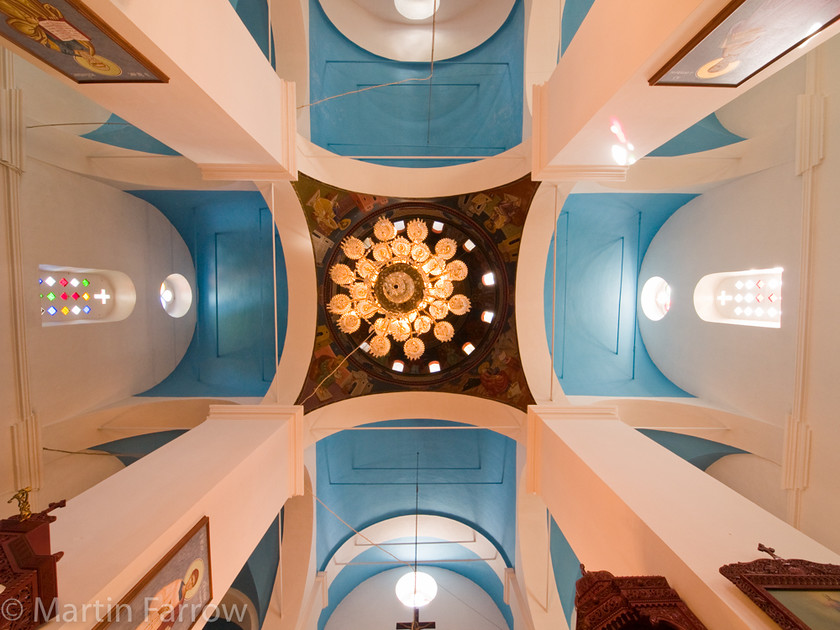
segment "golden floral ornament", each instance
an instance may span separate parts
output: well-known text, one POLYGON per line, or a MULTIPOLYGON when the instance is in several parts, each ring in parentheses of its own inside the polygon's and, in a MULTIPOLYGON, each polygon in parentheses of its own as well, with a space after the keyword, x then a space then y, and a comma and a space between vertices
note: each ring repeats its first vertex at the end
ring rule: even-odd
POLYGON ((425 221, 418 219, 413 219, 407 223, 407 235, 410 240, 415 243, 419 243, 426 240, 428 233, 428 227, 425 221))
POLYGON ((442 238, 435 244, 435 253, 445 260, 448 260, 454 257, 457 252, 457 242, 450 238, 442 238))
POLYGON ((397 234, 396 228, 391 221, 384 217, 380 217, 374 227, 374 236, 380 241, 389 241, 395 238, 397 234))
POLYGON ((374 259, 378 262, 384 262, 388 261, 392 257, 391 250, 387 243, 378 243, 373 246, 372 252, 374 259))
POLYGON ((403 319, 392 321, 388 329, 389 334, 397 341, 400 342, 407 340, 411 333, 411 327, 408 321, 403 319))
POLYGON ((436 300, 429 305, 429 311, 433 318, 437 320, 441 320, 445 318, 448 314, 449 310, 447 302, 440 300, 436 300))
POLYGON ((370 293, 369 288, 364 282, 358 282, 353 284, 350 288, 350 295, 353 300, 358 301, 363 301, 368 299, 370 293))
POLYGON ((446 279, 439 279, 434 286, 434 295, 440 299, 444 299, 449 298, 452 294, 454 290, 454 286, 452 282, 446 279))
POLYGON ((411 257, 418 262, 422 263, 429 259, 431 255, 429 248, 425 243, 413 243, 411 250, 411 257))
POLYGON ((369 353, 373 356, 379 358, 386 356, 390 352, 391 344, 390 340, 385 335, 375 335, 369 343, 370 348, 369 353))
POLYGON ((433 322, 432 318, 426 315, 421 315, 417 317, 413 323, 414 331, 419 334, 423 334, 428 333, 431 329, 433 322))
POLYGON ((451 297, 448 303, 449 311, 456 315, 463 315, 470 311, 470 300, 465 295, 457 294, 451 297))
POLYGON ((390 246, 394 256, 402 257, 406 257, 410 255, 412 247, 411 242, 402 237, 397 237, 392 241, 390 246))
POLYGON ((390 318, 383 317, 375 320, 373 324, 373 329, 377 335, 383 336, 387 334, 390 326, 391 320, 390 318))
POLYGON ((342 250, 347 257, 354 260, 358 260, 364 256, 366 249, 363 242, 356 238, 351 236, 346 238, 342 244, 342 250))
POLYGON ((371 274, 375 274, 377 270, 376 266, 372 262, 366 258, 362 258, 356 262, 356 273, 360 278, 364 279, 368 278, 371 274))
POLYGON ((454 294, 457 283, 467 279, 468 267, 463 261, 453 259, 458 249, 458 242, 445 236, 432 245, 425 242, 431 233, 426 221, 418 218, 406 221, 404 236, 400 235, 393 222, 382 215, 373 226, 373 239, 362 240, 350 235, 342 241, 341 248, 349 264, 336 263, 329 270, 330 279, 344 289, 332 297, 326 308, 336 317, 339 330, 346 334, 354 334, 366 322, 372 335, 367 345, 369 354, 377 358, 388 356, 393 342, 401 343, 403 352, 409 360, 418 360, 427 349, 421 336, 432 332, 437 340, 444 343, 453 339, 455 327, 446 319, 450 316, 460 316, 470 311, 470 301, 466 295, 454 294))
POLYGON ((406 356, 409 360, 415 360, 420 358, 423 354, 425 350, 425 345, 422 340, 417 337, 410 337, 404 344, 403 349, 406 356))
POLYGON ((342 315, 339 319, 338 322, 339 329, 346 334, 351 334, 359 329, 361 323, 361 319, 356 313, 351 311, 342 315))
POLYGON ((372 316, 377 312, 378 308, 375 302, 366 300, 359 303, 356 309, 361 317, 366 319, 372 316))
POLYGON ((452 281, 462 281, 467 277, 468 271, 467 265, 462 260, 453 260, 446 265, 446 272, 452 281))
POLYGON ((343 314, 350 310, 352 302, 349 296, 345 294, 340 293, 335 295, 331 298, 327 309, 332 313, 337 314, 343 314))
POLYGON ((454 328, 450 322, 446 321, 440 321, 435 324, 434 329, 434 335, 440 342, 448 342, 454 337, 454 328))
POLYGON ((338 263, 330 269, 330 276, 334 283, 341 285, 350 285, 355 279, 355 274, 347 265, 338 263))

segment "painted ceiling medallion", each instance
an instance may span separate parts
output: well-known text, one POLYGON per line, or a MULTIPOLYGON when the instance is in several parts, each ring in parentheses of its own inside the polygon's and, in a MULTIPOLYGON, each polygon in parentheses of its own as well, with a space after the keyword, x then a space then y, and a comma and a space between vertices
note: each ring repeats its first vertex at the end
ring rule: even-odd
POLYGON ((470 310, 470 300, 465 294, 454 294, 456 282, 464 281, 468 274, 467 264, 454 258, 458 250, 458 243, 452 238, 442 237, 434 245, 434 255, 425 241, 430 233, 426 221, 416 218, 406 222, 406 239, 391 221, 383 216, 374 225, 373 234, 378 243, 369 239, 366 243, 353 236, 347 237, 342 243, 342 251, 348 259, 356 261, 355 270, 343 263, 334 264, 330 269, 330 279, 348 293, 336 293, 329 301, 328 310, 337 317, 338 328, 345 334, 351 334, 359 330, 364 319, 371 335, 369 353, 376 358, 387 356, 391 349, 391 340, 403 344, 403 351, 408 360, 418 360, 425 352, 425 344, 420 337, 431 331, 439 342, 449 342, 454 334, 454 327, 447 319, 450 315, 463 316, 470 310))

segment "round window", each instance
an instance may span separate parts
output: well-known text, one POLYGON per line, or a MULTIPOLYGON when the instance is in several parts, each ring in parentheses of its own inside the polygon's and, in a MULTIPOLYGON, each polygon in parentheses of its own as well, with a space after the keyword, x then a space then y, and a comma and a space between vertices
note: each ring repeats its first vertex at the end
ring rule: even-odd
POLYGON ((643 312, 650 320, 655 321, 661 320, 669 311, 671 304, 671 289, 667 282, 661 277, 654 276, 644 284, 641 295, 641 304, 643 312))
POLYGON ((160 284, 159 297, 161 305, 165 312, 174 318, 180 318, 187 314, 192 303, 192 290, 188 281, 183 275, 175 273, 170 275, 160 284))

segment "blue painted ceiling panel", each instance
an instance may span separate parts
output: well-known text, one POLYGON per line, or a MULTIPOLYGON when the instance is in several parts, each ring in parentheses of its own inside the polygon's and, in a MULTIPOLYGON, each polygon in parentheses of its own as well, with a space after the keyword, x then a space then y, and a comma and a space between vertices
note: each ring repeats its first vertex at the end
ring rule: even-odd
POLYGON ((592 6, 595 0, 566 0, 563 5, 563 11, 561 19, 561 46, 560 55, 564 53, 570 44, 592 6))
POLYGON ((116 440, 91 447, 91 450, 99 450, 114 454, 126 467, 146 455, 185 433, 187 430, 177 429, 145 434, 116 440))
POLYGON ((550 524, 550 553, 556 588, 562 605, 567 622, 571 625, 571 620, 574 609, 576 581, 582 576, 580 569, 580 562, 553 517, 547 514, 550 524))
POLYGON ((638 272, 645 253, 653 237, 668 217, 695 196, 683 194, 640 194, 617 193, 569 195, 557 222, 558 253, 555 267, 553 243, 549 251, 544 286, 545 323, 549 348, 553 355, 556 373, 565 393, 574 395, 689 396, 670 381, 656 368, 645 350, 637 324, 637 292, 638 272), (552 336, 552 294, 555 306, 554 331, 552 336))
MULTIPOLYGON (((514 558, 515 534, 516 448, 513 440, 488 430, 440 430, 407 429, 382 431, 345 431, 319 441, 317 445, 317 495, 335 512, 357 530, 391 517, 415 514, 416 452, 420 452, 420 513, 446 516, 474 527, 495 544, 510 567, 514 558)), ((338 547, 353 534, 350 530, 319 504, 317 516, 317 557, 319 566, 322 570, 338 547)), ((413 426, 434 425, 439 423, 415 420, 413 426)))
POLYGON ((727 130, 720 122, 714 112, 648 154, 651 157, 672 157, 700 152, 718 148, 739 142, 746 139, 727 130))
MULTIPOLYGON (((491 39, 464 55, 435 63, 431 89, 427 80, 386 87, 342 97, 311 107, 311 139, 317 144, 342 155, 375 156, 424 156, 493 155, 518 145, 522 141, 524 28, 523 1, 518 0, 507 21, 491 39)), ((317 0, 310 1, 310 101, 376 85, 429 76, 429 64, 396 62, 368 53, 345 38, 329 21, 317 0)), ((421 159, 388 161, 392 165, 422 167, 436 166, 442 164, 421 159)))
POLYGON ((745 454, 747 451, 721 443, 693 436, 666 431, 647 429, 638 429, 645 435, 700 469, 705 470, 712 464, 724 456, 735 454, 745 454))
POLYGON ((109 118, 104 124, 92 131, 82 135, 81 137, 113 146, 155 154, 172 156, 180 154, 155 138, 129 123, 115 114, 111 114, 109 118))
POLYGON ((141 395, 157 396, 264 396, 274 376, 279 355, 275 357, 272 257, 272 234, 276 242, 278 334, 282 353, 288 314, 288 291, 281 244, 262 196, 256 192, 200 191, 133 191, 134 195, 155 205, 173 224, 188 246, 196 266, 197 289, 194 297, 197 307, 196 332, 182 361, 165 380, 141 395))

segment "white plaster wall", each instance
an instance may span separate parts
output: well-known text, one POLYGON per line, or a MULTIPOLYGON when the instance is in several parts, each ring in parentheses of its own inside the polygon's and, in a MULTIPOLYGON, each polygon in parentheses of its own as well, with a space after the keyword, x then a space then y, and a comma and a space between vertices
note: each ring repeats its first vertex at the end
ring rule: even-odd
MULTIPOLYGON (((507 623, 492 599, 475 583, 452 571, 426 566, 423 571, 428 572, 438 582, 438 593, 434 600, 420 611, 420 621, 435 621, 437 630, 460 630, 476 628, 507 630, 507 623)), ((373 628, 391 628, 398 622, 411 621, 413 611, 400 603, 395 594, 395 586, 398 579, 410 570, 405 567, 386 571, 370 578, 358 586, 338 605, 326 625, 325 630, 369 630, 373 628)))
MULTIPOLYGON (((0 441, 0 489, 4 496, 10 496, 14 491, 14 458, 12 453, 11 426, 20 420, 17 411, 15 342, 13 324, 13 309, 4 307, 0 312, 0 408, 8 411, 0 415, 0 430, 3 437, 0 441)), ((9 241, 7 237, 6 220, 0 226, 0 232, 3 236, 0 240, 0 275, 6 287, 13 286, 9 258, 9 241)), ((4 180, 0 180, 0 185, 6 185, 4 180)), ((4 209, 1 200, 0 209, 4 209)))
POLYGON ((159 285, 169 273, 183 273, 195 291, 195 270, 186 245, 168 220, 150 204, 101 183, 44 164, 31 158, 27 163, 21 190, 21 229, 23 244, 24 281, 31 291, 24 296, 27 307, 27 339, 29 351, 31 390, 34 410, 42 424, 49 424, 112 403, 143 391, 164 379, 182 359, 195 329, 195 304, 183 318, 173 320, 159 305, 159 285), (134 311, 122 322, 41 327, 37 290, 38 264, 118 270, 129 275, 135 286, 137 297, 134 311))
POLYGON ((840 310, 840 291, 836 290, 840 262, 837 246, 840 235, 840 214, 837 210, 837 200, 840 196, 840 87, 840 41, 836 38, 824 46, 821 59, 822 69, 820 80, 826 97, 826 116, 825 159, 817 169, 814 190, 817 203, 813 219, 812 274, 809 332, 803 388, 805 396, 803 415, 813 432, 809 465, 810 484, 803 494, 800 527, 807 533, 840 552, 840 481, 840 458, 837 453, 840 442, 840 423, 837 418, 840 407, 840 364, 838 357, 840 338, 837 315, 840 310))
POLYGON ((640 288, 652 276, 662 276, 672 286, 672 305, 667 317, 653 323, 640 313, 639 325, 647 349, 653 361, 666 376, 683 389, 714 404, 781 426, 792 404, 799 279, 801 203, 801 181, 794 175, 792 162, 717 187, 686 204, 667 221, 654 238, 645 256, 639 277, 640 288), (778 267, 784 267, 783 279, 782 324, 780 330, 704 322, 696 315, 693 303, 694 287, 703 276, 712 272, 778 267))
POLYGON ((787 498, 781 482, 781 466, 768 460, 752 454, 736 454, 723 457, 707 468, 706 472, 740 494, 779 518, 785 519, 787 498))

